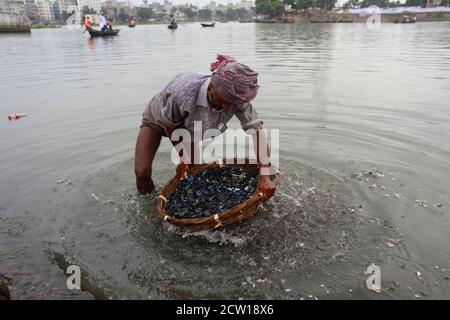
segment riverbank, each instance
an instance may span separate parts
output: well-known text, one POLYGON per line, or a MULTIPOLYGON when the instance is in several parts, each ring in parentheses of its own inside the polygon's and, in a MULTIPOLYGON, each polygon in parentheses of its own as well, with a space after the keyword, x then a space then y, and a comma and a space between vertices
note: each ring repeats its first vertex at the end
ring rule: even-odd
MULTIPOLYGON (((313 13, 306 13, 294 16, 294 20, 297 22, 310 23, 366 23, 368 16, 363 16, 356 14, 345 13, 327 12, 315 12, 313 13)), ((412 14, 408 13, 388 14, 381 14, 381 22, 390 22, 394 23, 398 19, 405 15, 414 16, 417 18, 416 22, 431 22, 450 21, 450 13, 438 12, 431 13, 416 13, 412 14)))
POLYGON ((49 29, 60 28, 63 26, 61 25, 46 25, 40 24, 36 24, 31 26, 31 29, 49 29))
POLYGON ((29 25, 21 24, 0 24, 0 33, 26 33, 30 32, 30 27, 29 25))

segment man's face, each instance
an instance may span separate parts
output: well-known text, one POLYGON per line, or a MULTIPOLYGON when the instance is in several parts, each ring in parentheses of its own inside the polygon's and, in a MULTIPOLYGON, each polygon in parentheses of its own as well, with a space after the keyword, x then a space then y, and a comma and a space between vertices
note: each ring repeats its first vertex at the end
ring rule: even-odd
POLYGON ((213 85, 210 85, 210 87, 209 91, 211 95, 213 106, 215 109, 222 110, 227 110, 232 104, 220 96, 220 94, 215 89, 213 85))

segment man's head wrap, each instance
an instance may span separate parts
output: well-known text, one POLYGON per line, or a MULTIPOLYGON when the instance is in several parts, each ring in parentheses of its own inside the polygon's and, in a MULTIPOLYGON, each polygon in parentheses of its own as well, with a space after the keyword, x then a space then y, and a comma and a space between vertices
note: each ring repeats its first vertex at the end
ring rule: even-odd
POLYGON ((217 57, 217 61, 211 64, 211 71, 213 72, 211 76, 211 83, 220 96, 227 101, 233 104, 242 104, 251 101, 257 94, 259 86, 258 84, 257 77, 258 73, 247 66, 238 62, 233 58, 229 56, 218 54, 217 57))

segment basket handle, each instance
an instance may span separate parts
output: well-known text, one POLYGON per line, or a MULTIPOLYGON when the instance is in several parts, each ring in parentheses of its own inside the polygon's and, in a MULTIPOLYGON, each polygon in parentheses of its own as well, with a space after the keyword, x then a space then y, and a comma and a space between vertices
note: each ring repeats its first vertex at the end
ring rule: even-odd
POLYGON ((167 202, 168 201, 167 198, 166 199, 163 195, 159 195, 158 199, 160 200, 161 206, 161 207, 165 207, 165 205, 167 202))
POLYGON ((258 209, 262 209, 263 207, 264 197, 262 192, 259 192, 258 195, 259 196, 258 203, 258 209))
POLYGON ((216 223, 217 221, 217 223, 214 228, 224 227, 222 226, 224 226, 220 219, 219 220, 218 214, 214 214, 214 216, 213 216, 216 223))

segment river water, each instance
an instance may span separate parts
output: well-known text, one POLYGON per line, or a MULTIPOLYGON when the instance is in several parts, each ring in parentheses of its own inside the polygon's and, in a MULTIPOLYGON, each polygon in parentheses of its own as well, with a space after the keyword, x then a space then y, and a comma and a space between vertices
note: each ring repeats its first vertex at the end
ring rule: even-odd
MULTIPOLYGON (((364 24, 250 24, 228 23, 202 29, 199 24, 186 24, 171 32, 163 25, 123 27, 118 38, 90 39, 79 30, 61 29, 33 30, 31 35, 0 35, 0 153, 0 272, 10 280, 12 298, 51 298, 60 299, 108 298, 119 299, 237 298, 309 299, 348 298, 382 299, 391 298, 420 299, 450 298, 450 106, 450 23, 383 24, 381 30, 369 31, 364 24), (246 222, 217 231, 195 232, 168 226, 157 217, 156 196, 137 196, 134 184, 134 148, 144 105, 176 74, 183 71, 206 72, 218 51, 233 56, 259 71, 261 88, 254 104, 268 129, 279 129, 281 183, 276 194, 256 216, 246 222), (68 291, 64 271, 70 263, 81 267, 84 291, 68 291), (366 269, 372 263, 381 268, 381 293, 366 289, 366 269), (17 112, 29 114, 27 118, 9 123, 5 116, 17 112)), ((170 143, 164 140, 153 166, 158 192, 173 174, 175 166, 170 159, 170 143)), ((240 128, 235 118, 228 127, 240 128)))

